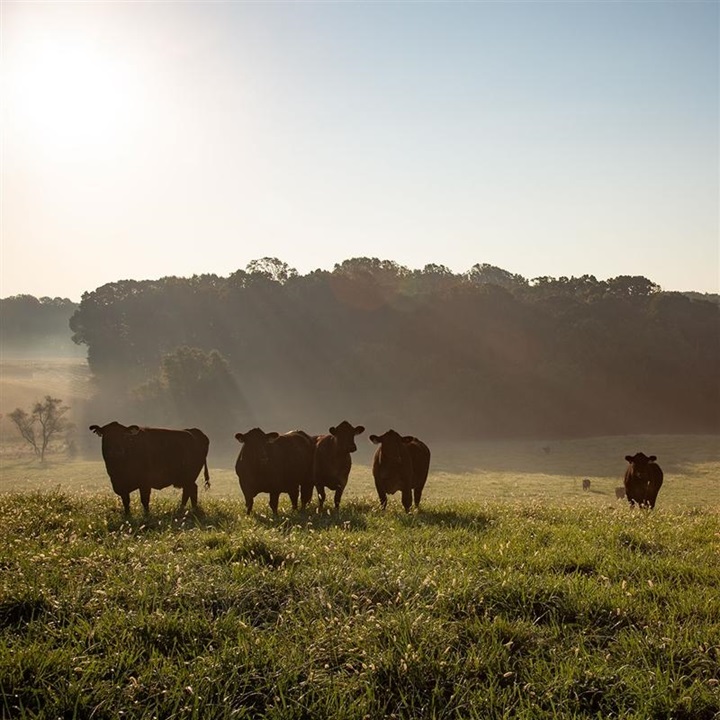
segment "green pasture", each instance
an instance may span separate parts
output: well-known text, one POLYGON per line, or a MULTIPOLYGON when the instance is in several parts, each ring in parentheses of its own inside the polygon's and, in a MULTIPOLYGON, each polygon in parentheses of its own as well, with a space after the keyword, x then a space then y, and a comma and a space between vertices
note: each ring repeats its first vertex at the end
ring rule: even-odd
POLYGON ((368 719, 539 720, 585 718, 715 720, 720 716, 720 518, 718 508, 630 511, 582 497, 583 502, 524 500, 452 502, 430 498, 423 512, 406 515, 394 504, 383 514, 373 502, 351 498, 339 511, 270 514, 266 508, 246 517, 240 499, 205 495, 202 514, 179 514, 172 493, 158 494, 148 519, 137 512, 126 521, 112 495, 49 490, 0 494, 0 717, 22 720, 156 718, 304 720, 309 718, 368 719))

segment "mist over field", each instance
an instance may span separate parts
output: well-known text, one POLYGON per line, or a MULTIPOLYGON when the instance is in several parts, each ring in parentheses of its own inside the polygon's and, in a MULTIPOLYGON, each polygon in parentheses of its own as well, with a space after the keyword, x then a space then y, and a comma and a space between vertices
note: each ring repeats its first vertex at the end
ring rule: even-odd
MULTIPOLYGON (((29 456, 7 415, 16 407, 26 408, 47 394, 64 400, 75 429, 54 448, 59 458, 70 447, 76 457, 99 461, 99 442, 86 427, 116 420, 128 424, 202 428, 211 437, 210 463, 230 471, 239 448, 234 435, 256 426, 280 432, 300 428, 317 435, 344 419, 367 427, 354 456, 356 488, 371 491, 369 467, 374 449, 366 437, 391 428, 421 437, 433 447, 432 475, 436 488, 450 492, 464 473, 479 473, 497 496, 514 481, 520 492, 536 492, 520 476, 575 478, 604 477, 603 493, 612 494, 623 470, 625 453, 652 452, 686 476, 693 462, 714 462, 714 440, 720 431, 720 338, 717 331, 720 308, 717 296, 663 292, 654 282, 641 276, 526 279, 490 265, 477 265, 462 275, 435 264, 416 272, 390 261, 367 258, 349 259, 330 272, 319 270, 303 276, 277 258, 263 258, 225 278, 213 275, 113 283, 84 294, 81 302, 25 296, 0 300, 3 348, 0 405, 3 456, 19 461, 29 456), (678 434, 706 438, 698 444, 675 445, 678 434), (593 438, 619 438, 594 444, 593 438)), ((238 492, 232 471, 223 491, 238 492)), ((465 495, 473 495, 472 485, 463 484, 465 495)))

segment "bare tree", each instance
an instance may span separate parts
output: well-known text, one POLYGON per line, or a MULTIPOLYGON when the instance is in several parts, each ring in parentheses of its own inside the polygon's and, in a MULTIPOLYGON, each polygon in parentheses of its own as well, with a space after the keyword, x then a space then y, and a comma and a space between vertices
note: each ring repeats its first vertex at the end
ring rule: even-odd
POLYGON ((46 452, 51 439, 69 429, 71 425, 64 416, 70 408, 64 405, 62 400, 46 395, 43 402, 36 402, 30 413, 20 408, 7 415, 16 426, 21 436, 33 449, 40 461, 44 462, 46 452))

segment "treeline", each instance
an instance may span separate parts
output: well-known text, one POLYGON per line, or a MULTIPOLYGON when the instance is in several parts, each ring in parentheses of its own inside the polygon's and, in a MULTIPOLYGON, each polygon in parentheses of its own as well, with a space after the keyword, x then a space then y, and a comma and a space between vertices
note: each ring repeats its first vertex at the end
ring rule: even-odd
POLYGON ((45 297, 37 298, 31 295, 18 295, 0 299, 0 343, 4 357, 38 357, 42 356, 63 357, 82 357, 85 352, 72 341, 68 326, 70 318, 78 308, 78 304, 68 299, 45 297))
POLYGON ((542 437, 649 432, 714 432, 720 430, 720 307, 713 301, 666 292, 645 277, 622 276, 603 281, 592 276, 528 279, 482 263, 459 275, 438 264, 414 271, 388 260, 350 258, 330 271, 318 270, 303 276, 277 259, 264 258, 226 277, 213 275, 111 283, 86 294, 70 320, 74 342, 87 346, 88 362, 114 417, 94 417, 94 423, 113 419, 201 426, 211 435, 227 436, 254 426, 283 431, 298 427, 317 433, 345 418, 380 433, 389 428, 433 438, 542 437))

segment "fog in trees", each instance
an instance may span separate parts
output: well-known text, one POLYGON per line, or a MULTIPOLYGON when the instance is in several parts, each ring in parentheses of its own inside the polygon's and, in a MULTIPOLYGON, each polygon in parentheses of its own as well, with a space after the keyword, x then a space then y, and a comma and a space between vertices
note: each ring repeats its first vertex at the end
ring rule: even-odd
POLYGON ((600 434, 683 432, 716 432, 720 427, 720 339, 718 332, 720 309, 714 299, 667 292, 642 276, 622 276, 603 281, 592 276, 527 279, 487 264, 476 264, 466 273, 456 274, 440 264, 413 271, 390 260, 360 257, 341 262, 331 271, 317 270, 302 276, 279 259, 263 258, 225 277, 210 275, 112 283, 85 294, 70 321, 74 342, 87 347, 88 363, 98 386, 93 423, 113 419, 206 427, 214 442, 230 443, 234 433, 256 426, 279 431, 301 428, 316 434, 345 418, 380 433, 391 427, 430 438, 559 437, 600 434))

